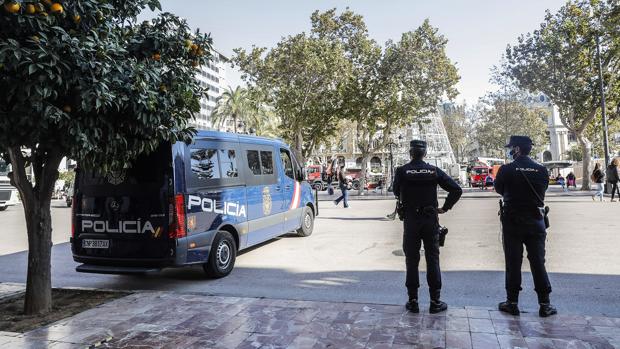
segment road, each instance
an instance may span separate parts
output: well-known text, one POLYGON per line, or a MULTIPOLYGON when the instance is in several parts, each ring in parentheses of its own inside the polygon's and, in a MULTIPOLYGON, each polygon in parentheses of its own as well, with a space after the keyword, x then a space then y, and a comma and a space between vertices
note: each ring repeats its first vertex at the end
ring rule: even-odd
MULTIPOLYGON (((328 202, 323 202, 313 235, 306 238, 287 236, 273 240, 238 256, 236 268, 228 277, 217 280, 206 279, 199 267, 170 269, 157 273, 139 276, 98 275, 75 273, 68 243, 57 243, 53 250, 53 285, 58 286, 74 286, 134 290, 138 289, 171 290, 227 295, 309 300, 325 300, 393 304, 404 304, 406 296, 404 285, 404 258, 402 254, 402 222, 384 220, 385 214, 392 211, 394 203, 390 200, 352 201, 350 209, 336 208, 328 202)), ((549 231, 547 265, 553 287, 552 300, 563 313, 620 316, 619 290, 620 286, 620 255, 616 251, 620 244, 619 223, 616 218, 620 208, 620 203, 594 203, 587 197, 556 197, 549 198, 552 226, 549 231)), ((504 297, 504 266, 497 213, 497 198, 465 198, 454 209, 442 217, 442 223, 451 229, 445 246, 440 252, 444 279, 443 298, 450 304, 457 306, 493 306, 504 297)), ((0 258, 0 281, 24 282, 26 273, 26 252, 4 254, 0 258)), ((25 233, 17 218, 4 215, 16 213, 20 208, 13 207, 2 213, 2 251, 5 241, 22 238, 25 233)), ((54 208, 55 242, 67 241, 69 209, 54 208)), ((536 310, 536 298, 525 258, 524 269, 524 290, 521 297, 521 306, 530 311, 536 310)), ((429 300, 423 284, 420 294, 423 304, 429 300)))

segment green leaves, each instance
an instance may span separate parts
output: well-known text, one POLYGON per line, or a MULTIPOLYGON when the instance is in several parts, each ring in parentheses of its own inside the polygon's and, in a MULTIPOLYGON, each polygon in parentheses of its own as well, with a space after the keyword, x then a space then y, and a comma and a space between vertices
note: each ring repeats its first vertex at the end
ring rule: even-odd
POLYGON ((95 168, 103 171, 130 166, 131 160, 141 153, 154 149, 161 140, 173 141, 187 137, 190 133, 187 123, 199 109, 199 99, 204 92, 195 78, 196 66, 204 64, 210 59, 211 38, 199 32, 192 33, 186 22, 169 13, 163 14, 148 23, 136 23, 136 17, 145 7, 160 8, 159 2, 154 0, 111 1, 105 0, 83 0, 79 1, 60 1, 65 10, 63 15, 56 14, 47 16, 18 14, 9 16, 0 13, 0 90, 0 152, 8 146, 19 146, 58 149, 65 155, 78 160, 81 166, 95 168), (189 40, 197 48, 192 51, 186 44, 189 40))

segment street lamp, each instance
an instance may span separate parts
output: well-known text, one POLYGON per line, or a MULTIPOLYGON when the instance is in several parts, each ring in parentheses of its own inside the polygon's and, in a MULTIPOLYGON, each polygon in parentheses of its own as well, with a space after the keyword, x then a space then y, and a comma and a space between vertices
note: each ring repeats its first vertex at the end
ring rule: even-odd
MULTIPOLYGON (((602 69, 602 63, 600 51, 600 30, 602 26, 599 16, 595 31, 596 51, 597 55, 599 87, 599 91, 601 96, 601 102, 600 100, 601 108, 602 119, 603 133, 603 144, 605 159, 605 166, 609 165, 610 161, 609 151, 608 136, 608 129, 606 111, 606 104, 604 88, 602 69)), ((590 7, 590 17, 594 17, 594 10, 590 7)))

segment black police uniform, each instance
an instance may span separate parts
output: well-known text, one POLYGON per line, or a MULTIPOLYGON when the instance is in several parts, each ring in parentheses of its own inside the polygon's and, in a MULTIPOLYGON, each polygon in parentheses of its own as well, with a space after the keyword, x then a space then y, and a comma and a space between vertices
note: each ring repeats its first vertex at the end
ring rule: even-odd
MULTIPOLYGON (((439 301, 441 286, 441 277, 439 259, 439 225, 437 213, 438 204, 437 195, 437 184, 449 193, 442 208, 446 211, 452 208, 462 195, 462 190, 455 181, 440 169, 421 160, 413 160, 396 170, 393 186, 393 192, 403 202, 405 213, 404 224, 403 248, 406 258, 406 286, 408 291, 409 299, 417 301, 417 293, 419 286, 418 268, 420 259, 420 248, 423 241, 427 268, 427 280, 432 301, 439 301)), ((426 145, 423 141, 411 141, 412 145, 421 144, 426 145)))
MULTIPOLYGON (((548 171, 545 167, 526 156, 520 155, 511 163, 501 166, 496 176, 494 185, 496 192, 503 196, 504 205, 502 211, 501 218, 506 269, 506 275, 505 284, 508 302, 514 304, 515 315, 519 313, 516 305, 521 287, 521 270, 523 255, 523 245, 527 249, 530 266, 539 302, 548 304, 551 287, 545 267, 545 251, 546 229, 544 221, 544 202, 543 202, 549 181, 548 171), (532 190, 523 175, 526 176, 537 195, 532 190)), ((531 140, 527 137, 512 136, 509 146, 522 145, 531 146, 531 140)))

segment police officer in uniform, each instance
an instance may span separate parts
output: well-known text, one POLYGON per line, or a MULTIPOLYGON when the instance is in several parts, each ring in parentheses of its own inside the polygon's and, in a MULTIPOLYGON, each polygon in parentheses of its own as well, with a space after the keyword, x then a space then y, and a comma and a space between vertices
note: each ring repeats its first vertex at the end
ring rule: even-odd
POLYGON ((542 318, 558 313, 550 303, 551 287, 545 267, 545 246, 546 234, 544 200, 545 194, 549 181, 548 171, 545 167, 532 160, 529 156, 533 144, 531 138, 524 136, 511 136, 509 143, 505 146, 510 150, 508 155, 514 159, 511 163, 501 166, 496 176, 495 183, 495 189, 503 198, 503 206, 501 212, 501 218, 506 269, 505 285, 507 294, 507 300, 499 304, 499 310, 514 315, 519 315, 518 298, 521 287, 521 270, 524 244, 526 248, 540 307, 539 314, 542 318))
POLYGON ((439 261, 439 229, 438 214, 444 213, 451 209, 461 196, 462 190, 456 182, 440 169, 422 161, 426 154, 426 142, 419 140, 412 140, 410 146, 411 162, 397 169, 393 184, 393 191, 403 205, 404 223, 403 248, 406 258, 406 285, 409 299, 405 307, 412 312, 419 312, 418 297, 419 280, 418 269, 420 258, 420 248, 423 241, 427 268, 427 279, 431 299, 429 313, 437 313, 447 309, 447 304, 440 300, 441 284, 441 277, 439 261), (439 208, 437 197, 437 185, 447 191, 448 195, 443 206, 439 208))

